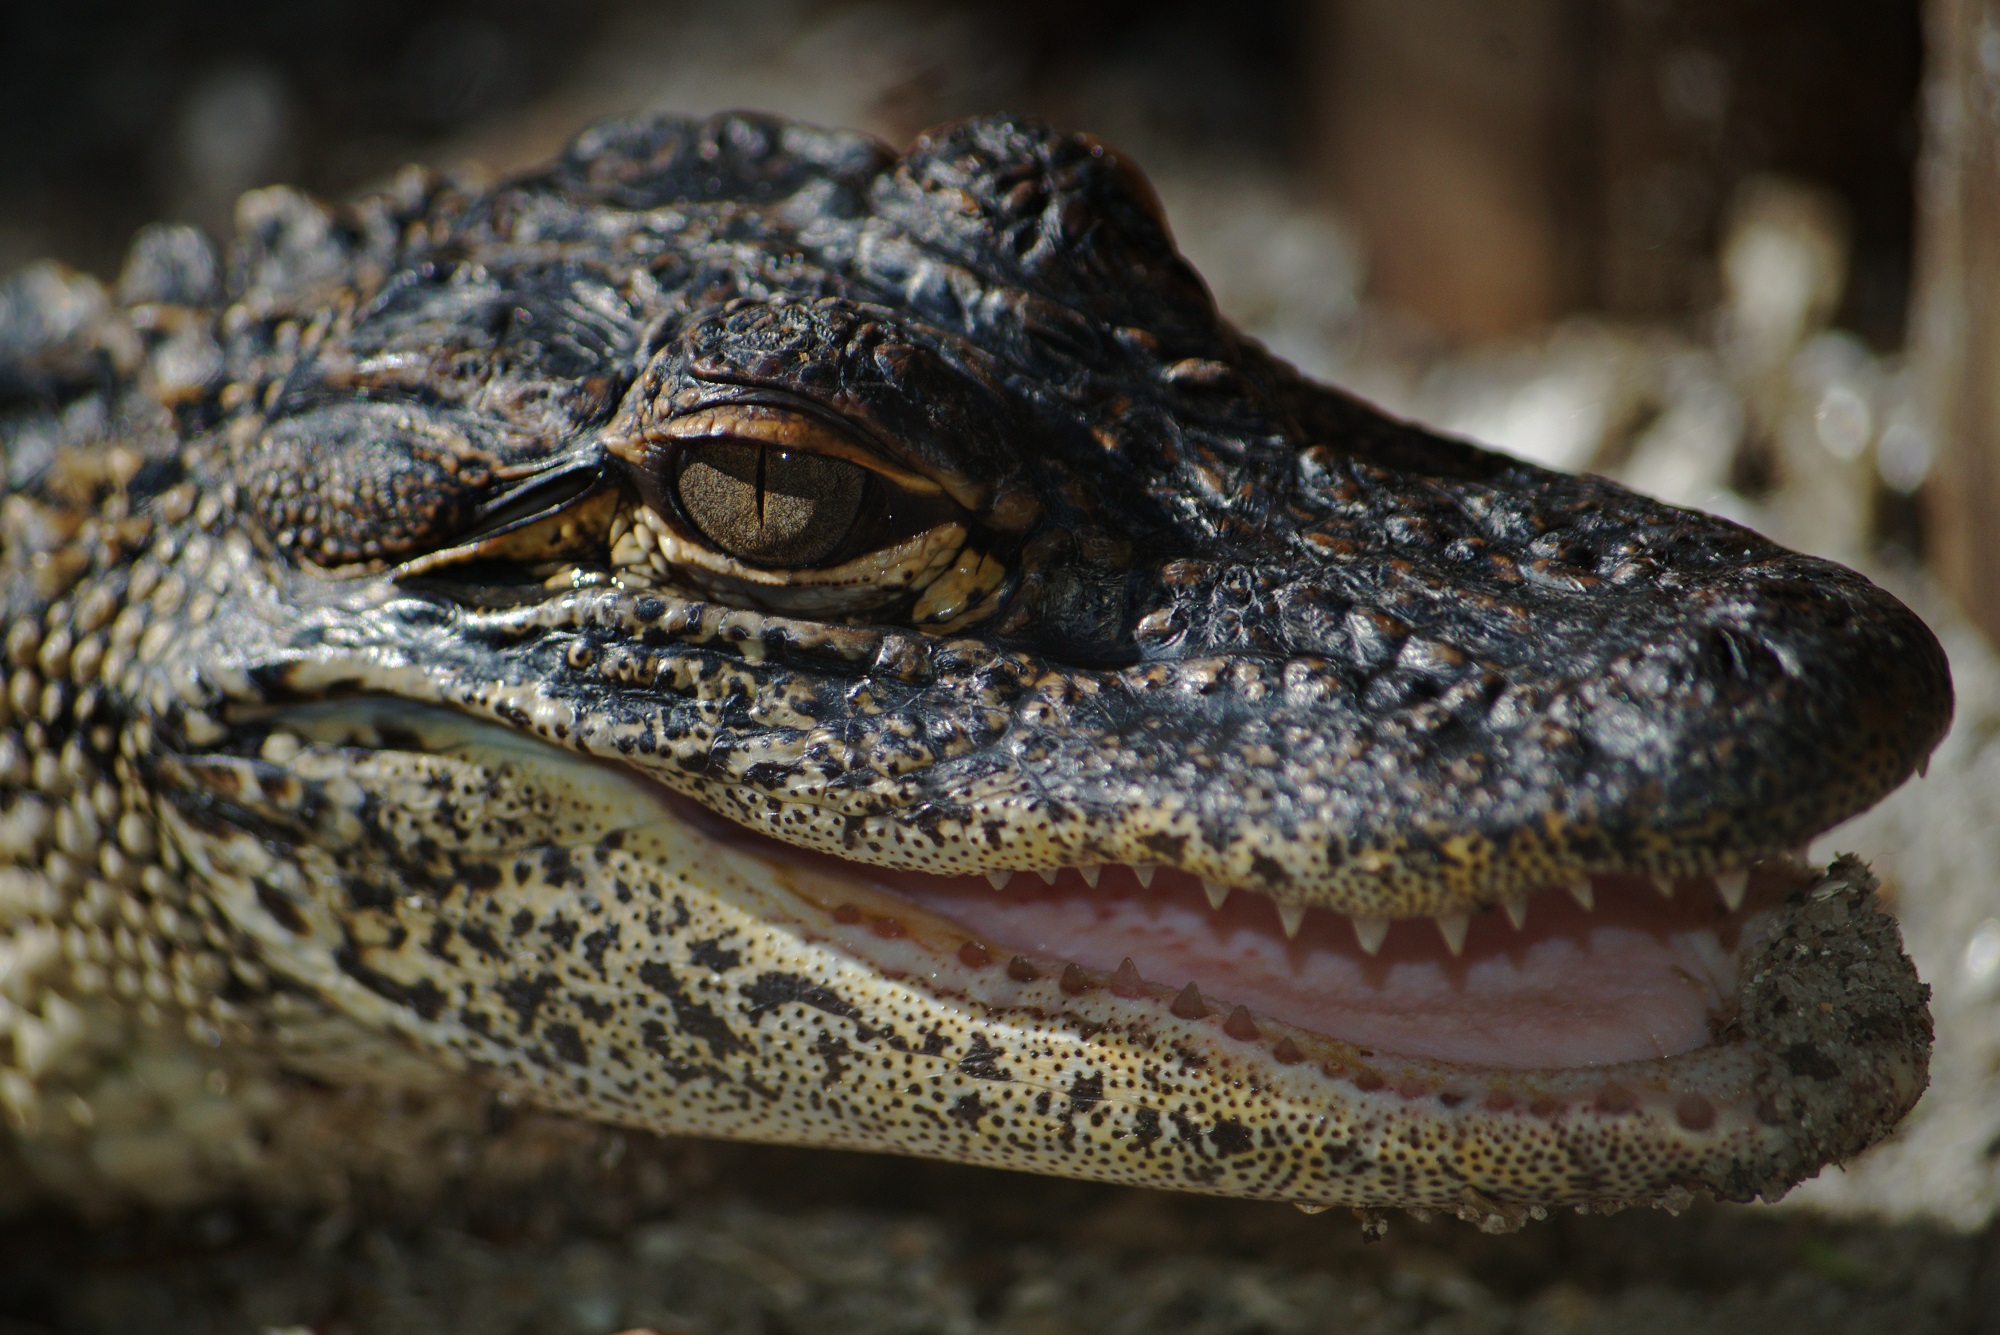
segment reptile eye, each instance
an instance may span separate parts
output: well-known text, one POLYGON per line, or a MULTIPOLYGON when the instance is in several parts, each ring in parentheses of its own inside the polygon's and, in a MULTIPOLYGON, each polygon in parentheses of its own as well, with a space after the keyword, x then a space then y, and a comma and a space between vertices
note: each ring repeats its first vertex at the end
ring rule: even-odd
POLYGON ((927 628, 956 628, 995 609, 1010 573, 978 519, 983 502, 975 495, 960 501, 945 483, 901 463, 890 448, 816 409, 736 402, 696 409, 660 423, 644 434, 607 441, 638 501, 611 521, 610 573, 628 586, 666 584, 791 615, 861 618, 901 604, 912 623, 927 628))
POLYGON ((698 410, 667 421, 636 449, 612 447, 633 466, 631 474, 645 503, 716 558, 763 570, 798 574, 841 565, 892 547, 941 524, 963 519, 965 512, 936 481, 903 468, 854 432, 813 412, 755 404, 730 404, 698 410))
POLYGON ((688 441, 677 450, 673 462, 675 494, 687 519, 718 548, 737 559, 760 565, 816 565, 839 551, 859 518, 871 481, 868 471, 853 462, 820 454, 775 447, 762 442, 728 438, 688 441))

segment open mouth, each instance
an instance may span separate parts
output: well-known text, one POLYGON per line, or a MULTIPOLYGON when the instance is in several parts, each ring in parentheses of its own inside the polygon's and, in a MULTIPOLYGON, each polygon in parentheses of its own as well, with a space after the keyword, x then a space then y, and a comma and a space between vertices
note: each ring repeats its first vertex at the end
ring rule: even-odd
MULTIPOLYGON (((1016 874, 1003 889, 959 881, 927 885, 891 877, 891 888, 979 935, 999 950, 1044 959, 1063 958, 1108 975, 1130 966, 1143 979, 1175 989, 1182 1009, 1230 1010, 1234 1005, 1362 1047, 1477 1066, 1523 1069, 1583 1066, 1672 1056, 1707 1044, 1735 992, 1736 949, 1752 904, 1732 913, 1707 881, 1666 900, 1624 877, 1592 878, 1589 909, 1562 893, 1538 896, 1519 929, 1498 909, 1471 916, 1450 939, 1429 918, 1356 927, 1343 914, 1309 908, 1290 936, 1275 903, 1250 894, 1232 895, 1217 909, 1197 879, 1174 871, 1156 873, 1148 886, 1128 868, 1106 868, 1093 887, 1073 868, 1046 884, 1034 874, 1016 874)), ((1780 895, 1799 878, 1759 874, 1759 889, 1780 895)))
MULTIPOLYGON (((1492 1073, 1571 1071, 1659 1061, 1712 1046, 1736 1018, 1743 946, 1765 934, 1773 912, 1815 878, 1800 859, 1769 861, 1731 873, 1674 879, 1617 873, 1592 874, 1517 904, 1445 919, 1360 919, 1318 907, 1295 908, 1251 891, 1233 891, 1172 867, 1069 867, 954 877, 879 867, 794 847, 725 820, 690 799, 647 783, 669 817, 774 867, 788 888, 826 915, 828 934, 889 975, 953 979, 989 1003, 1021 1003, 1020 986, 1051 981, 1066 998, 1090 993, 1213 1028, 1228 1039, 1265 1042, 1281 1064, 1324 1053, 1492 1073)), ((1715 1121, 1711 1099, 1691 1089, 1674 1100, 1678 1122, 1695 1127, 1715 1121)))
POLYGON ((956 877, 880 868, 791 847, 727 822, 685 798, 658 788, 655 797, 675 820, 781 868, 788 886, 831 916, 850 951, 907 973, 909 942, 950 956, 950 971, 997 972, 1020 984, 1051 977, 1069 996, 1098 991, 1245 1034, 1266 1020, 1293 1037, 1284 1055, 1297 1059, 1306 1034, 1367 1052, 1496 1071, 1554 1070, 1654 1061, 1712 1044, 1735 1014, 1740 950, 1774 908, 1813 879, 1801 862, 1764 863, 1732 874, 1675 879, 1609 873, 1579 879, 1523 903, 1445 919, 1357 919, 1328 909, 1287 907, 1254 892, 1235 892, 1172 868, 1108 866, 956 877))

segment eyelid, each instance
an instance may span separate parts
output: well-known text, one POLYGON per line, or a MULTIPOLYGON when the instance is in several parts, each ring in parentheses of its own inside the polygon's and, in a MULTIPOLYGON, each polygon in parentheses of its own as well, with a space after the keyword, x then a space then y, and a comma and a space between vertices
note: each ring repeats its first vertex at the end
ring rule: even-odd
POLYGON ((810 413, 751 404, 729 404, 698 410, 666 421, 652 433, 654 442, 686 442, 713 439, 753 441, 778 449, 819 454, 847 461, 884 477, 910 493, 931 497, 947 495, 944 488, 934 480, 895 465, 848 433, 810 413))

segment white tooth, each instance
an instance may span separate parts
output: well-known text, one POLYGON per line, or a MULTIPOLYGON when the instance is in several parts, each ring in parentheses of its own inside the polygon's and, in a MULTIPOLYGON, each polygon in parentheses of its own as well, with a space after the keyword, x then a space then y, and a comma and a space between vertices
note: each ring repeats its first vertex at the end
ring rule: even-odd
POLYGON ((1524 929, 1527 917, 1527 901, 1506 901, 1501 906, 1512 926, 1517 930, 1524 929))
POLYGON ((1149 888, 1155 875, 1155 867, 1151 864, 1134 864, 1131 869, 1134 876, 1142 888, 1149 888))
POLYGON ((1059 869, 1038 869, 1036 873, 1046 884, 1053 885, 1055 882, 1059 873, 1059 869))
POLYGON ((1673 878, 1662 875, 1655 875, 1650 878, 1655 887, 1663 897, 1671 898, 1675 891, 1675 882, 1673 878))
POLYGON ((1462 953, 1469 925, 1469 915, 1464 913, 1437 915, 1434 920, 1446 944, 1455 957, 1462 953))
POLYGON ((1717 874, 1714 878, 1716 887, 1722 899, 1731 911, 1737 910, 1743 902, 1747 892, 1748 874, 1746 870, 1740 869, 1717 874))
POLYGON ((1013 878, 1014 873, 1007 871, 989 871, 984 874, 995 890, 1004 890, 1013 878))
POLYGON ((1594 905, 1594 895, 1590 877, 1584 876, 1575 879, 1568 884, 1566 888, 1571 897, 1586 910, 1591 910, 1594 905))
POLYGON ((1204 891, 1212 909, 1219 910, 1226 901, 1230 893, 1229 887, 1214 881, 1203 879, 1202 883, 1204 891))
POLYGON ((1359 944, 1366 953, 1372 956, 1379 952, 1385 939, 1389 926, 1389 920, 1381 918, 1352 917, 1351 922, 1359 944))
POLYGON ((1288 938, 1295 938, 1302 927, 1306 914, 1306 906, 1288 903, 1281 903, 1276 906, 1284 932, 1288 938))
POLYGON ((1079 874, 1089 887, 1094 888, 1098 885, 1101 869, 1099 865, 1084 865, 1077 868, 1079 874))

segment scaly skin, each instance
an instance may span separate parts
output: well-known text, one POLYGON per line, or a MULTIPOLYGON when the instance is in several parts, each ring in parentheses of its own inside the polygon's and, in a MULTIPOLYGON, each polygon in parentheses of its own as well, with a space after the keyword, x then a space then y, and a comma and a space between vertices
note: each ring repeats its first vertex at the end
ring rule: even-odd
MULTIPOLYGON (((1921 1091, 1930 1038, 1923 994, 1858 865, 1775 877, 1711 1046, 1663 1060, 1553 1072, 1472 1070, 1378 1054, 1130 976, 993 953, 969 933, 891 896, 863 866, 949 874, 1140 863, 1370 920, 1479 912, 1598 874, 1694 878, 1774 861, 1900 783, 1944 733, 1951 695, 1941 650, 1916 617, 1861 577, 1716 520, 1426 434, 1302 378, 1221 323, 1135 171, 1091 140, 997 119, 939 128, 899 160, 863 138, 733 116, 602 125, 547 171, 484 190, 415 173, 342 211, 278 189, 246 197, 225 266, 184 228, 144 233, 111 301, 89 281, 39 269, 13 280, 0 313, 7 692, 0 716, 0 1013, 14 1039, 0 1092, 41 1185, 92 1201, 148 1192, 145 1171, 104 1150, 90 1100, 135 1046, 203 1042, 267 1082, 259 1125, 319 1117, 328 1081, 375 1083, 466 1108, 493 1091, 599 1123, 879 1150, 1302 1203, 1448 1208, 1494 1224, 1546 1207, 1769 1195, 1884 1135, 1921 1091), (738 459, 864 497, 851 524, 825 499, 729 511, 738 459)), ((266 1192, 313 1153, 369 1171, 371 1132, 343 1122, 307 1151, 232 1157, 187 1130, 168 1198, 266 1192)))

